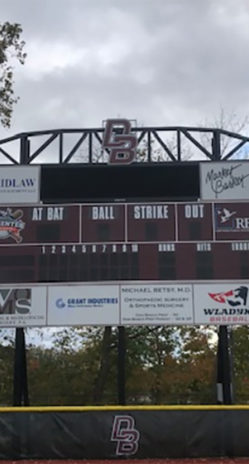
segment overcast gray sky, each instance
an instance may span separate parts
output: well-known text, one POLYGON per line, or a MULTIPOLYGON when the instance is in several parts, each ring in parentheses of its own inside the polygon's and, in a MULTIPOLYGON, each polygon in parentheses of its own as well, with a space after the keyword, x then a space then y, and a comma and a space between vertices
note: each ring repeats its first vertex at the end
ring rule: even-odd
POLYGON ((104 119, 119 116, 137 120, 140 125, 197 125, 206 121, 211 122, 218 118, 221 107, 228 113, 235 111, 240 120, 248 114, 249 86, 249 69, 247 55, 249 40, 249 0, 24 0, 1 0, 1 21, 19 22, 23 28, 23 37, 26 42, 27 60, 25 66, 15 65, 15 92, 21 99, 15 108, 11 130, 0 128, 0 138, 24 131, 71 127, 100 127, 104 119))

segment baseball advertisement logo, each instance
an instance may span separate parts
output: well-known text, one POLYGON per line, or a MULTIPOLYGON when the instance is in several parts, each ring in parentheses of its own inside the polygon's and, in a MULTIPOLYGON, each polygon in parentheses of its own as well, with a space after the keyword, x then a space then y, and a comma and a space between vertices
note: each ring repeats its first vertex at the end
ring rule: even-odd
POLYGON ((17 288, 19 289, 11 288, 0 288, 0 315, 5 314, 26 314, 30 312, 31 306, 31 288, 17 288))
POLYGON ((46 326, 46 293, 47 295, 46 287, 21 287, 17 288, 11 287, 0 287, 0 327, 18 327, 41 326, 46 326))
POLYGON ((133 455, 137 452, 139 444, 140 435, 139 431, 135 427, 135 421, 133 417, 128 415, 118 415, 114 417, 111 435, 111 441, 116 442, 116 455, 118 456, 133 455))
POLYGON ((26 225, 21 218, 23 217, 23 211, 20 209, 13 211, 9 207, 5 210, 0 210, 0 240, 12 239, 17 243, 21 243, 23 239, 21 233, 26 225))
POLYGON ((215 224, 216 232, 249 232, 249 211, 247 203, 233 203, 235 204, 230 203, 226 204, 215 204, 215 224))
POLYGON ((248 291, 248 287, 244 286, 225 292, 217 293, 209 293, 209 296, 215 301, 219 303, 226 303, 231 306, 233 307, 240 306, 243 304, 245 306, 247 302, 248 291))
POLYGON ((220 325, 231 324, 248 324, 249 320, 249 314, 248 293, 249 287, 244 284, 239 284, 235 285, 229 284, 204 284, 202 285, 195 285, 194 288, 195 316, 195 323, 211 323, 220 325))
POLYGON ((216 205, 216 230, 231 230, 235 229, 235 225, 234 216, 236 215, 236 211, 229 209, 225 207, 217 207, 216 205))
POLYGON ((88 285, 81 284, 77 285, 50 286, 48 289, 48 325, 109 325, 117 325, 119 322, 119 290, 117 285, 88 285))

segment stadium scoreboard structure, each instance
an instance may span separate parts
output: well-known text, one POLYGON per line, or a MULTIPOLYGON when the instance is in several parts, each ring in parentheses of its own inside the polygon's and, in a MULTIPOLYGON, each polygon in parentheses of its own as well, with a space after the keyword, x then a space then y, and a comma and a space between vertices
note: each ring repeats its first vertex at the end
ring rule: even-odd
MULTIPOLYGON (((140 130, 139 138, 128 120, 108 120, 102 131, 85 131, 65 158, 63 152, 64 131, 54 132, 35 152, 31 153, 31 135, 20 134, 20 166, 3 166, 0 172, 0 326, 104 325, 157 324, 249 323, 249 281, 249 161, 221 161, 221 133, 212 131, 211 153, 201 145, 187 128, 176 129, 177 157, 168 149, 156 128, 147 130, 147 162, 140 162, 138 145, 146 134, 146 130, 140 130), (209 158, 209 162, 181 162, 181 145, 182 137, 186 137, 209 158), (59 138, 59 165, 35 165, 32 161, 58 136, 59 138), (86 137, 88 139, 89 163, 68 163, 86 137), (172 162, 152 162, 151 135, 155 138, 172 162), (107 162, 93 162, 93 137, 100 143, 100 154, 107 162)), ((231 155, 249 141, 243 137, 230 153, 231 155)), ((11 155, 0 147, 0 151, 11 160, 11 155)))
POLYGON ((0 169, 0 327, 16 327, 16 340, 14 378, 14 405, 28 404, 27 372, 24 327, 88 325, 118 326, 118 396, 120 405, 125 403, 125 325, 219 325, 218 374, 218 401, 230 404, 232 399, 229 359, 229 338, 226 325, 249 324, 249 162, 241 160, 241 153, 245 154, 249 138, 223 130, 185 127, 165 128, 132 128, 130 120, 108 120, 102 129, 72 129, 24 133, 0 141, 0 154, 8 163, 0 169), (38 157, 56 141, 58 149, 56 164, 39 164, 38 157), (184 161, 186 141, 193 149, 193 159, 206 159, 206 162, 184 161), (85 162, 80 164, 71 162, 81 147, 85 162), (19 156, 13 157, 12 143, 20 142, 19 156), (70 148, 66 147, 67 136, 79 137, 70 148), (233 145, 226 153, 222 153, 223 141, 233 145), (174 150, 167 143, 168 135, 175 140, 174 150), (202 143, 203 132, 207 134, 208 146, 202 143), (32 141, 40 138, 40 147, 32 141), (238 160, 229 161, 237 153, 238 160), (203 158, 195 157, 196 150, 203 158))
POLYGON ((112 281, 192 281, 240 280, 248 279, 249 271, 249 202, 202 202, 127 202, 39 205, 25 206, 0 206, 0 284, 11 283, 91 282, 112 281))

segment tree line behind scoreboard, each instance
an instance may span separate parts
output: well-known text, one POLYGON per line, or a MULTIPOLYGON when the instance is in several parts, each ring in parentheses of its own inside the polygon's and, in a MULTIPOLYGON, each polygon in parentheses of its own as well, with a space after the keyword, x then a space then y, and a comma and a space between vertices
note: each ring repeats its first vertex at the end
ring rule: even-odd
MULTIPOLYGON (((216 368, 217 334, 214 330, 195 327, 128 327, 126 331, 126 394, 127 404, 216 404, 216 368)), ((103 328, 67 328, 54 333, 51 338, 52 346, 48 348, 42 340, 46 338, 46 329, 36 331, 36 341, 40 336, 40 344, 28 343, 26 351, 27 359, 30 405, 97 405, 118 403, 117 380, 117 329, 109 327, 103 328)), ((249 330, 247 326, 233 327, 233 376, 235 395, 235 403, 249 403, 249 364, 247 358, 249 347, 249 330)), ((13 383, 14 339, 2 329, 0 345, 0 406, 12 405, 13 383)))

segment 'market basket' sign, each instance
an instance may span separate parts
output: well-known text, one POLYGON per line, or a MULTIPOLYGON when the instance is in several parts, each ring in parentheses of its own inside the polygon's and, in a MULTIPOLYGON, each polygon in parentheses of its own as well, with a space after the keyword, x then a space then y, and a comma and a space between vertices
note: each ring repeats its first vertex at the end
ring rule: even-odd
POLYGON ((201 199, 206 200, 211 200, 222 199, 226 200, 249 199, 249 163, 246 161, 242 161, 236 160, 238 161, 227 162, 229 161, 221 162, 210 162, 200 163, 200 177, 201 199))

